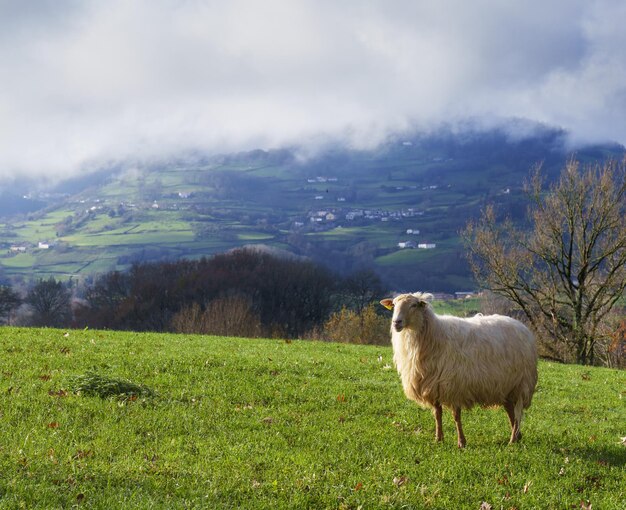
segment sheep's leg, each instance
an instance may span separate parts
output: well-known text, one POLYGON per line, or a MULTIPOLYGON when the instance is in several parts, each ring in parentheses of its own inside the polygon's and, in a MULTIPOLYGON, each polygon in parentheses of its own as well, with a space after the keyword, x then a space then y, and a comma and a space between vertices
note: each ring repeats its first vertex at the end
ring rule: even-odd
POLYGON ((466 445, 466 439, 463 432, 462 428, 461 417, 461 408, 456 406, 453 410, 453 415, 456 427, 458 440, 458 447, 463 449, 466 445))
POLYGON ((508 416, 511 428, 511 436, 509 444, 515 443, 521 439, 520 422, 521 424, 521 410, 515 409, 522 406, 518 406, 508 401, 504 406, 508 416))
POLYGON ((443 437, 442 420, 442 407, 440 403, 436 403, 434 407, 433 412, 435 419, 436 430, 435 431, 436 441, 438 442, 443 441, 444 435, 443 437))

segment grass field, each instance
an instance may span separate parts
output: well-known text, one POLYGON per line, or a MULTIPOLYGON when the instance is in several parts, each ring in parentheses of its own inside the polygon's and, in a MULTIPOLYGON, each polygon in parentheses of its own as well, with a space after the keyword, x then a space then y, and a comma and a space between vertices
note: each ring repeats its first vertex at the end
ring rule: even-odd
POLYGON ((303 508, 403 508, 478 509, 486 502, 493 508, 581 508, 581 502, 596 509, 624 509, 626 446, 621 438, 626 435, 626 372, 541 362, 539 389, 523 424, 524 440, 508 447, 509 428, 504 411, 480 409, 465 413, 466 450, 457 450, 452 417, 444 415, 445 443, 433 443, 434 425, 431 414, 405 399, 392 363, 390 348, 298 341, 258 340, 142 333, 2 328, 0 332, 0 508, 303 508), (123 400, 72 393, 72 378, 90 373, 146 385, 156 395, 123 400))

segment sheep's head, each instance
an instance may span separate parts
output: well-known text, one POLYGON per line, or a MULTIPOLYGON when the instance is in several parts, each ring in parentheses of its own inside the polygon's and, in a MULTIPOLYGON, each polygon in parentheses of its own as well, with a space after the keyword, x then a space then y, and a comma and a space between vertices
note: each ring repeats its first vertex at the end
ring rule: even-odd
POLYGON ((400 333, 404 328, 415 329, 419 329, 424 316, 423 312, 427 308, 429 299, 432 299, 432 295, 423 293, 416 293, 412 294, 403 294, 399 295, 393 299, 384 299, 379 303, 388 309, 393 310, 392 329, 400 333))

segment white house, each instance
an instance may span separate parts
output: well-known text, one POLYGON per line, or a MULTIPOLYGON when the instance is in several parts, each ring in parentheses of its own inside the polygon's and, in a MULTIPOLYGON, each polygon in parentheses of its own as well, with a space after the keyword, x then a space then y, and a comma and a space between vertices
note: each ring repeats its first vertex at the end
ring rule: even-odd
POLYGON ((436 244, 434 243, 420 243, 417 245, 418 249, 432 249, 436 248, 436 244))

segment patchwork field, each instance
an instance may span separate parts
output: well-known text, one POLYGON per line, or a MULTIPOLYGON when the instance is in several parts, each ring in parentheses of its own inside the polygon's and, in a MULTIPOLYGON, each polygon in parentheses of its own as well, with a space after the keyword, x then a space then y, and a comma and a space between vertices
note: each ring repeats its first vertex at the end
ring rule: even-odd
POLYGON ((523 423, 522 443, 508 447, 509 427, 503 410, 476 409, 463 415, 468 448, 457 450, 453 422, 448 412, 444 417, 445 443, 435 444, 432 414, 405 399, 392 363, 390 348, 311 342, 98 331, 0 328, 0 508, 266 508, 465 508, 574 508, 623 509, 626 498, 626 372, 541 362, 539 388, 523 423), (77 376, 96 376, 142 384, 152 395, 101 398, 74 390, 77 376))
MULTIPOLYGON (((468 268, 460 267, 450 279, 449 264, 442 264, 440 257, 463 252, 457 233, 471 213, 480 207, 485 192, 497 197, 505 185, 519 187, 524 174, 509 165, 489 179, 474 179, 471 185, 464 181, 467 161, 439 157, 439 148, 390 145, 379 152, 336 151, 300 161, 287 151, 257 151, 200 162, 173 162, 148 168, 126 168, 95 182, 86 181, 65 197, 52 202, 46 209, 9 220, 0 226, 0 274, 10 278, 84 278, 96 272, 127 268, 131 262, 196 257, 217 253, 246 244, 262 244, 291 251, 327 263, 330 253, 333 266, 345 272, 361 267, 376 267, 393 286, 407 281, 406 270, 419 266, 421 271, 459 285, 446 290, 463 290, 471 286, 468 268), (399 241, 437 242, 437 248, 429 254, 398 250, 399 241), (419 230, 420 234, 407 237, 407 229, 419 230)), ((477 166, 478 174, 492 174, 492 162, 477 166)), ((414 276, 410 289, 423 280, 414 276)), ((511 195, 507 202, 518 200, 511 195)))

